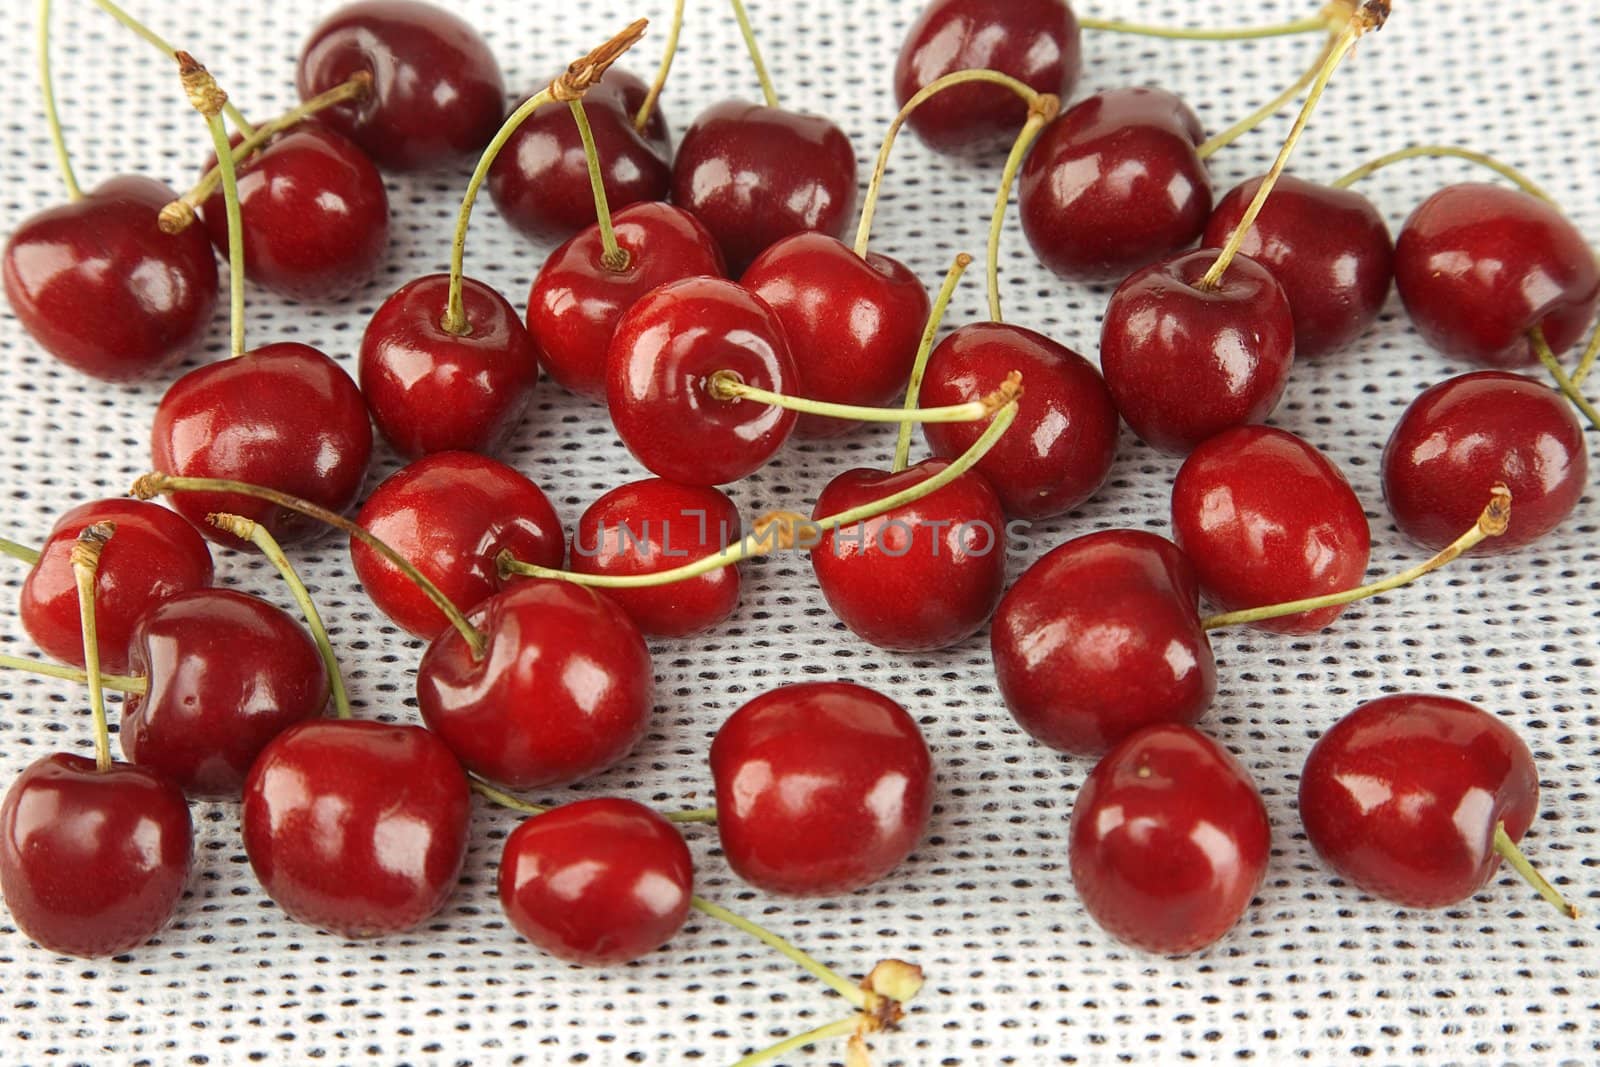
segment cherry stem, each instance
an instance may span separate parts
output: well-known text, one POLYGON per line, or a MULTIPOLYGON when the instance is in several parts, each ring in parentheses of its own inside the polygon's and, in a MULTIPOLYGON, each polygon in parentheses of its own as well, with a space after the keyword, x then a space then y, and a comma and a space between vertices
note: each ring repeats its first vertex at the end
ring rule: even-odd
POLYGON ((773 108, 779 108, 779 101, 769 74, 763 60, 747 13, 742 0, 729 0, 761 86, 766 106, 773 108))
MULTIPOLYGON (((93 0, 96 5, 123 25, 171 59, 177 62, 178 54, 172 45, 126 11, 110 0, 93 0)), ((243 134, 248 135, 253 132, 253 127, 233 104, 225 101, 222 106, 224 112, 237 130, 243 134)))
POLYGON ((1008 155, 997 190, 987 242, 987 277, 990 320, 997 323, 1003 322, 998 280, 998 264, 1001 235, 1013 185, 1029 149, 1044 128, 1059 113, 1060 99, 1052 94, 1043 94, 1030 106, 1027 119, 1018 134, 1008 155))
MULTIPOLYGON (((905 412, 915 410, 935 336, 960 278, 973 259, 969 254, 962 252, 957 255, 948 271, 930 311, 910 375, 904 405, 905 412)), ((904 471, 908 464, 914 421, 901 421, 898 432, 892 472, 904 471)))
POLYGON ((0 537, 0 554, 5 555, 32 565, 37 564, 41 555, 39 551, 8 539, 0 537))
POLYGON ((59 167, 70 200, 81 200, 84 195, 75 175, 59 119, 53 81, 50 54, 50 24, 52 0, 40 0, 37 19, 37 59, 46 121, 59 167))
POLYGON ((318 520, 350 535, 377 552, 415 583, 428 598, 447 618, 467 643, 475 659, 482 659, 486 646, 485 636, 470 624, 459 609, 424 575, 412 564, 391 547, 363 527, 346 517, 308 501, 274 489, 235 480, 173 476, 162 472, 150 472, 137 479, 130 492, 138 499, 148 500, 163 493, 190 492, 237 494, 266 501, 318 520))
POLYGON ((237 358, 245 353, 244 244, 235 165, 227 132, 220 115, 226 95, 203 66, 188 52, 178 51, 177 61, 184 89, 192 106, 206 119, 220 167, 227 222, 230 295, 230 355, 237 358))
MULTIPOLYGON (((87 672, 75 667, 0 653, 0 668, 13 669, 37 675, 51 677, 85 684, 89 681, 87 672)), ((103 674, 100 677, 103 688, 119 692, 144 694, 148 689, 148 682, 144 677, 103 674)))
POLYGON ((1504 484, 1496 484, 1491 491, 1491 497, 1474 526, 1427 561, 1390 577, 1342 592, 1214 615, 1202 620, 1202 629, 1206 631, 1282 617, 1329 607, 1341 606, 1404 586, 1449 563, 1484 540, 1504 533, 1509 524, 1512 500, 1510 490, 1504 484))
POLYGON ((1262 124, 1299 96, 1315 78, 1330 54, 1337 37, 1331 34, 1313 64, 1304 71, 1297 80, 1273 99, 1225 130, 1204 141, 1196 150, 1200 159, 1205 160, 1262 124))
POLYGON ((643 132, 668 79, 677 48, 684 18, 685 0, 675 0, 673 17, 666 41, 663 56, 655 78, 634 119, 636 131, 643 132))
POLYGON ((306 586, 276 540, 264 526, 245 517, 226 513, 207 514, 208 523, 256 546, 281 575, 302 613, 323 661, 329 680, 336 718, 348 719, 353 716, 337 658, 320 614, 306 586))
POLYGON ((1580 386, 1600 357, 1600 326, 1597 326, 1571 378, 1574 387, 1580 386))
MULTIPOLYGON (((1536 355, 1553 377, 1561 391, 1584 415, 1595 428, 1600 429, 1600 413, 1579 389, 1576 381, 1567 375, 1545 338, 1541 326, 1535 325, 1529 332, 1530 343, 1536 355)), ((1585 359, 1591 358, 1586 352, 1585 359)))
POLYGON ((77 588, 88 688, 93 719, 97 768, 103 773, 112 768, 109 731, 104 698, 104 684, 100 672, 100 658, 95 614, 96 580, 102 551, 115 532, 115 524, 108 522, 91 524, 80 532, 71 552, 70 560, 77 588))
MULTIPOLYGON (((549 811, 550 807, 529 802, 501 789, 474 775, 469 775, 469 785, 473 790, 499 806, 537 816, 549 811)), ((716 808, 702 808, 659 813, 668 821, 676 823, 711 823, 716 821, 716 808)))
POLYGON ((1384 154, 1352 170, 1330 183, 1333 188, 1347 188, 1378 171, 1398 162, 1420 158, 1456 158, 1468 161, 1497 173, 1531 195, 1553 205, 1553 199, 1538 185, 1516 168, 1484 153, 1458 146, 1435 144, 1420 144, 1410 146, 1384 154))
POLYGON ((737 1061, 732 1067, 751 1067, 768 1062, 784 1054, 801 1050, 828 1039, 852 1034, 861 1024, 861 1016, 856 1014, 787 1038, 761 1050, 751 1053, 737 1061))
POLYGON ((1568 902, 1562 895, 1530 862, 1505 830, 1504 821, 1496 822, 1492 847, 1507 863, 1547 901, 1569 919, 1578 919, 1580 914, 1577 907, 1568 902))
POLYGON ((691 906, 696 910, 756 938, 815 977, 859 1009, 868 1010, 870 1002, 868 991, 853 983, 788 941, 756 923, 702 897, 691 897, 691 906))
POLYGON ((846 420, 885 423, 917 422, 922 423, 952 423, 977 421, 989 417, 1014 400, 1020 391, 1019 380, 1009 379, 993 392, 977 400, 959 404, 928 408, 885 408, 842 404, 782 394, 746 384, 735 371, 719 370, 707 378, 707 392, 715 399, 726 401, 747 400, 816 416, 846 420))
POLYGON ((630 261, 629 253, 618 245, 603 179, 603 174, 592 130, 581 99, 571 99, 569 105, 578 129, 583 148, 597 216, 597 223, 603 249, 600 261, 604 268, 613 272, 621 272, 628 268, 630 261))
POLYGON ((1333 0, 1316 15, 1284 23, 1259 26, 1214 29, 1171 27, 1079 16, 1078 23, 1082 29, 1188 41, 1231 41, 1269 38, 1315 32, 1343 22, 1348 19, 1352 5, 1350 0, 1333 0))

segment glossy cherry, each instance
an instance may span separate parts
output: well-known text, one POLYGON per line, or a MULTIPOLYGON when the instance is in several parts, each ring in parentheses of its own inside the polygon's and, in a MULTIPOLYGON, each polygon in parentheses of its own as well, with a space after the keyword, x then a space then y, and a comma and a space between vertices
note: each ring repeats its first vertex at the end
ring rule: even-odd
POLYGON ((251 866, 268 895, 294 919, 350 939, 372 937, 413 929, 439 911, 453 891, 463 866, 469 837, 471 805, 467 776, 441 740, 422 727, 355 720, 332 720, 298 724, 276 737, 251 768, 242 806, 242 836, 251 866))
POLYGON ((931 758, 915 721, 898 703, 872 690, 846 682, 808 682, 781 686, 746 703, 723 723, 713 741, 709 758, 715 782, 720 843, 730 867, 747 883, 771 892, 800 896, 826 896, 850 892, 880 880, 909 856, 924 835, 931 812, 934 785, 931 758))
POLYGON ((1428 548, 1441 549, 1472 526, 1496 482, 1511 490, 1513 507, 1508 530, 1470 550, 1479 555, 1513 551, 1542 537, 1570 516, 1588 487, 1588 454, 1583 432, 1566 399, 1536 380, 1507 372, 1477 371, 1443 381, 1422 392, 1405 411, 1385 447, 1382 464, 1385 499, 1397 526, 1411 539, 1428 548))
POLYGON ((46 351, 78 371, 109 382, 141 378, 180 359, 204 339, 217 297, 218 279, 215 256, 202 228, 192 227, 174 236, 161 232, 157 222, 160 209, 179 195, 161 182, 138 176, 119 176, 106 181, 84 197, 28 217, 8 238, 0 265, 7 299, 22 326, 46 351))
POLYGON ((678 933, 688 916, 693 888, 693 864, 682 835, 661 815, 633 801, 617 798, 595 798, 567 804, 527 819, 507 837, 497 878, 501 903, 512 925, 528 940, 557 958, 588 967, 625 964, 655 951, 678 933))
POLYGON ((295 74, 302 101, 338 86, 360 70, 373 75, 372 90, 357 100, 342 103, 322 113, 322 120, 356 143, 375 162, 384 169, 413 170, 437 167, 481 150, 495 134, 504 114, 504 90, 501 72, 486 42, 468 23, 447 10, 414 0, 361 0, 338 9, 317 27, 302 49, 295 74))
POLYGON ((1220 745, 1188 725, 1167 724, 1148 727, 1122 741, 1102 758, 1083 784, 1074 803, 1069 832, 1069 855, 1073 884, 1087 912, 1113 937, 1148 952, 1177 956, 1194 952, 1220 939, 1240 919, 1263 882, 1270 853, 1270 828, 1265 807, 1247 771, 1220 745))

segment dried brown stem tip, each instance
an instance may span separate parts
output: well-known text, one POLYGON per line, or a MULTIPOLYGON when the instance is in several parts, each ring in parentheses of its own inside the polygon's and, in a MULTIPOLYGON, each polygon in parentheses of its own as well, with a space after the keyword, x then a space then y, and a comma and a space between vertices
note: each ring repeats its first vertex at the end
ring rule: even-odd
POLYGON ((565 103, 582 97, 587 90, 598 82, 608 68, 623 54, 641 39, 649 21, 640 18, 613 38, 569 66, 566 71, 551 83, 549 91, 554 100, 565 103))
POLYGON ((111 522, 99 522, 86 527, 79 533, 70 553, 69 561, 74 568, 97 566, 104 547, 114 534, 117 526, 111 522))
POLYGON ((1023 393, 1021 372, 1013 370, 998 388, 980 399, 987 415, 993 415, 1009 404, 1020 398, 1023 393))
POLYGON ((1037 116, 1045 123, 1054 120, 1061 111, 1061 99, 1054 93, 1041 93, 1033 99, 1028 108, 1029 118, 1037 116))
POLYGON ((1366 0, 1352 17, 1360 34, 1381 29, 1391 12, 1391 0, 1366 0))
POLYGON ((175 54, 183 86, 191 105, 208 119, 220 114, 228 99, 227 94, 223 92, 209 73, 189 52, 179 50, 175 54))
POLYGON ((752 532, 758 544, 782 551, 813 548, 820 541, 821 533, 816 523, 804 515, 790 511, 775 511, 762 515, 752 523, 752 532))
POLYGON ((158 214, 158 227, 162 233, 169 235, 180 233, 194 223, 196 217, 194 209, 184 200, 174 200, 165 205, 158 214))
POLYGON ((130 495, 139 500, 150 500, 161 494, 164 490, 162 479, 166 476, 158 472, 151 472, 140 476, 130 489, 130 495))
POLYGON ((209 524, 242 540, 250 541, 258 524, 247 518, 232 513, 211 513, 206 516, 206 520, 209 524))
POLYGON ((1491 500, 1479 517, 1478 526, 1490 537, 1503 535, 1509 524, 1512 496, 1507 485, 1497 484, 1491 489, 1491 500))

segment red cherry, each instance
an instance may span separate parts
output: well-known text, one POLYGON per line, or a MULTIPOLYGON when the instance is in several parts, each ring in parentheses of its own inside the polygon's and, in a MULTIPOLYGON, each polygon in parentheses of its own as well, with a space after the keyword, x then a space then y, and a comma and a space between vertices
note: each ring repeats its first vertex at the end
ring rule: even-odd
POLYGON ((31 763, 10 787, 0 805, 0 892, 18 929, 48 951, 80 957, 116 956, 147 942, 170 921, 184 892, 192 864, 193 830, 188 804, 179 788, 150 771, 119 763, 102 773, 92 759, 57 752, 31 763))
POLYGON ((478 660, 457 629, 442 632, 428 648, 417 671, 417 695, 422 718, 469 770, 497 784, 519 790, 569 784, 613 766, 632 750, 648 727, 652 706, 653 673, 649 653, 637 628, 615 602, 593 590, 558 580, 535 579, 521 582, 479 604, 467 617, 486 637, 486 653, 478 660))
MULTIPOLYGON (((913 272, 898 260, 870 251, 864 258, 836 238, 808 231, 787 237, 766 248, 744 274, 740 283, 768 304, 781 322, 799 374, 799 391, 808 397, 838 403, 873 406, 889 403, 904 391, 913 366, 930 305, 928 294, 913 272)), ((833 437, 849 431, 856 422, 801 414, 795 429, 801 437, 833 437)))
POLYGON ((1410 404, 1389 438, 1382 460, 1384 496, 1398 528, 1410 538, 1429 549, 1442 549, 1474 524, 1494 484, 1504 483, 1512 494, 1513 512, 1506 532, 1471 549, 1479 555, 1506 553, 1535 541, 1559 525, 1574 510, 1588 486, 1588 457, 1583 431, 1565 399, 1536 380, 1507 372, 1479 371, 1450 378, 1427 389, 1410 404))
MULTIPOLYGON (((572 537, 572 569, 578 573, 617 576, 648 574, 692 563, 722 550, 741 536, 741 520, 737 508, 727 496, 713 487, 685 485, 663 479, 644 479, 607 492, 587 508, 578 521, 572 537)), ((738 606, 741 582, 738 567, 728 565, 691 579, 653 587, 601 590, 615 600, 645 636, 680 637, 708 630, 728 618, 738 606)))
POLYGON ((530 404, 538 378, 538 350, 512 305, 487 284, 463 278, 462 299, 469 330, 464 334, 452 333, 442 325, 448 298, 449 275, 432 274, 410 281, 388 297, 373 316, 361 340, 358 375, 367 406, 381 434, 406 458, 447 451, 493 452, 517 429, 530 404))
POLYGON ((1178 547, 1154 534, 1133 530, 1110 530, 1082 536, 1062 544, 1034 563, 1007 593, 996 612, 991 633, 991 649, 1000 692, 1013 716, 1028 733, 1051 748, 1081 755, 1099 755, 1141 728, 1156 724, 1195 722, 1208 710, 1216 689, 1215 659, 1198 614, 1198 587, 1192 564, 1178 547))
POLYGON ((635 802, 617 798, 597 798, 567 804, 523 821, 506 839, 498 875, 499 897, 510 921, 523 936, 548 953, 568 962, 589 966, 621 965, 656 951, 679 932, 688 916, 693 888, 693 865, 682 835, 662 816, 635 802))
MULTIPOLYGON (((1081 42, 1078 22, 1066 0, 930 0, 904 38, 893 74, 897 105, 903 108, 915 93, 946 74, 968 69, 985 68, 1012 76, 1036 90, 1067 98, 1081 73, 1081 42)), ((927 144, 939 151, 953 152, 985 145, 1014 134, 1026 118, 1026 107, 1016 95, 1000 86, 973 84, 943 90, 913 111, 908 123, 927 144)))
MULTIPOLYGON (((1288 602, 1342 591, 1361 585, 1369 558, 1370 532, 1363 507, 1341 471, 1315 447, 1288 431, 1262 426, 1245 426, 1222 432, 1201 445, 1187 458, 1174 481, 1171 506, 1174 540, 1192 562, 1203 593, 1224 611, 1288 602)), ((1308 634, 1328 627, 1344 608, 1332 607, 1253 623, 1261 629, 1288 634, 1308 634)))
POLYGON ((1194 952, 1220 939, 1239 920, 1263 882, 1270 853, 1270 828, 1265 807, 1247 771, 1221 746, 1188 725, 1167 724, 1148 727, 1122 741, 1101 759, 1084 783, 1074 804, 1068 835, 1072 881, 1090 917, 1117 939, 1149 952, 1175 956, 1194 952))
POLYGON ((1395 280, 1406 310, 1426 341, 1442 352, 1493 367, 1513 367, 1537 362, 1527 334, 1539 326, 1552 351, 1559 354, 1580 339, 1600 303, 1600 264, 1575 227, 1551 205, 1520 190, 1490 184, 1464 183, 1444 188, 1423 202, 1403 224, 1395 247, 1395 280))
POLYGON ((2 259, 5 294, 22 327, 47 351, 76 370, 106 381, 125 381, 145 376, 181 358, 204 340, 219 290, 215 257, 202 229, 195 226, 172 236, 159 231, 159 210, 179 195, 160 182, 134 175, 110 178, 82 199, 48 209, 25 220, 8 238, 2 259))
POLYGON ((342 84, 360 70, 373 75, 371 90, 359 99, 337 105, 322 113, 322 120, 353 141, 382 168, 397 170, 431 169, 482 149, 498 130, 504 113, 504 89, 500 70, 484 39, 468 24, 450 11, 414 0, 362 0, 337 9, 313 33, 301 50, 296 73, 297 89, 303 101, 342 84))
POLYGON ((715 782, 720 843, 730 866, 745 881, 766 891, 801 896, 837 895, 859 889, 884 877, 910 855, 925 832, 932 808, 933 774, 929 752, 914 720, 899 704, 874 691, 855 684, 810 682, 783 686, 750 700, 724 722, 714 738, 709 757, 715 782))
MULTIPOLYGON (((548 499, 535 483, 504 463, 471 453, 448 452, 432 454, 401 469, 381 483, 362 507, 355 521, 414 565, 456 606, 467 612, 503 587, 495 561, 501 550, 510 550, 518 559, 548 567, 561 567, 565 549, 562 525, 548 499)), ((418 637, 431 640, 450 624, 443 614, 408 577, 361 540, 350 539, 351 560, 365 591, 381 611, 398 625, 418 637)))
POLYGON ((1121 416, 1145 442, 1162 451, 1183 454, 1225 429, 1262 421, 1273 411, 1285 388, 1294 357, 1294 319, 1283 289, 1266 269, 1242 254, 1234 258, 1213 290, 1199 284, 1219 255, 1207 248, 1159 262, 1128 277, 1115 292, 1105 312, 1101 342, 1101 368, 1121 416))
POLYGON ((413 929, 439 911, 455 887, 464 862, 469 835, 470 791, 461 767, 438 737, 420 727, 353 720, 306 722, 284 731, 265 749, 252 768, 243 794, 242 833, 250 864, 268 895, 294 919, 348 938, 373 937, 413 929))

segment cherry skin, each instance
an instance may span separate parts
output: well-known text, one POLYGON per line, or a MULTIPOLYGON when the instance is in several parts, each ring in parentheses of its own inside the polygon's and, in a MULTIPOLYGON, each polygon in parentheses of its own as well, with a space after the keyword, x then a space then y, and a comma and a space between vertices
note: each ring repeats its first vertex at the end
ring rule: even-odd
POLYGON ((1051 122, 1039 136, 1020 172, 1019 206, 1024 233, 1039 259, 1054 272, 1069 278, 1110 280, 1123 277, 1192 243, 1203 232, 1213 204, 1208 169, 1195 151, 1205 136, 1196 114, 1179 97, 1160 89, 1134 88, 1105 91, 1080 102, 1051 122))
POLYGON ((49 353, 80 372, 105 381, 125 381, 147 376, 181 358, 200 344, 209 327, 218 292, 217 261, 203 230, 195 226, 172 236, 159 231, 159 210, 179 195, 160 182, 134 175, 109 179, 81 199, 48 209, 25 220, 8 238, 0 264, 6 296, 21 325, 49 353))
POLYGON ((148 502, 115 498, 82 503, 61 515, 40 550, 40 558, 24 579, 19 604, 19 620, 31 639, 47 656, 81 667, 85 665, 77 585, 70 558, 79 533, 90 525, 107 521, 116 525, 115 535, 103 546, 95 584, 96 628, 101 670, 113 674, 127 674, 131 636, 139 618, 148 608, 182 592, 209 586, 213 578, 213 561, 205 542, 189 522, 169 509, 148 502))
POLYGON ((1206 248, 1159 262, 1130 276, 1114 293, 1103 318, 1100 362, 1107 385, 1123 419, 1147 444, 1164 452, 1184 454, 1224 429, 1263 421, 1276 406, 1286 386, 1295 353, 1293 315, 1283 289, 1266 269, 1242 254, 1233 259, 1215 289, 1201 289, 1198 284, 1219 255, 1206 248))
POLYGON ((1554 353, 1559 354, 1582 338, 1600 302, 1600 269, 1594 254, 1575 227, 1551 205, 1523 191, 1491 184, 1464 183, 1445 187, 1422 203, 1403 224, 1395 248, 1395 281, 1406 310, 1425 340, 1441 352, 1492 367, 1515 367, 1538 362, 1527 335, 1537 325, 1554 353))
MULTIPOLYGON (((519 232, 536 241, 562 240, 597 222, 597 215, 585 153, 575 120, 567 106, 546 106, 533 113, 513 133, 489 169, 488 188, 500 215, 519 232)), ((613 65, 583 96, 583 106, 592 131, 609 208, 614 212, 637 202, 665 200, 671 180, 671 140, 661 107, 654 106, 643 131, 635 130, 634 117, 648 92, 648 85, 634 74, 613 65)))
POLYGON ((486 42, 471 26, 450 11, 413 0, 361 0, 338 9, 315 30, 302 49, 295 74, 302 101, 340 85, 361 70, 374 76, 370 91, 359 99, 341 103, 321 113, 322 120, 356 143, 378 166, 395 171, 434 168, 483 149, 499 128, 505 111, 502 74, 486 42))
POLYGON ((146 694, 129 693, 123 703, 119 738, 124 755, 132 763, 151 770, 195 798, 237 799, 255 759, 269 742, 288 727, 321 714, 330 696, 329 677, 316 645, 296 619, 264 600, 228 589, 203 589, 182 593, 157 604, 140 618, 131 638, 130 672, 147 680, 146 694))
POLYGON ((617 798, 597 798, 574 802, 527 819, 506 838, 497 884, 502 905, 513 926, 528 940, 560 960, 587 966, 623 965, 657 950, 678 933, 688 916, 693 888, 693 862, 681 834, 661 815, 633 801, 617 798))
POLYGON ((728 99, 703 110, 685 134, 673 165, 672 201, 695 215, 717 239, 731 273, 741 274, 764 249, 795 232, 815 231, 837 237, 854 211, 858 166, 848 137, 828 118, 728 99))
MULTIPOLYGON (((372 434, 363 397, 347 373, 322 352, 301 343, 280 342, 192 370, 171 385, 157 407, 152 430, 152 460, 156 470, 175 476, 229 479, 274 488, 341 513, 353 505, 360 492, 371 456, 372 434)), ((207 524, 204 517, 213 512, 233 513, 263 524, 281 544, 300 540, 326 529, 321 523, 279 506, 238 494, 181 492, 171 494, 171 505, 213 541, 236 546, 238 539, 207 524)))
MULTIPOLYGON (((1349 189, 1339 189, 1284 174, 1279 178, 1239 250, 1266 268, 1285 290, 1294 319, 1296 356, 1315 357, 1336 351, 1357 338, 1375 322, 1388 295, 1394 275, 1394 243, 1382 216, 1367 198, 1349 189)), ((1242 182, 1223 197, 1214 210, 1202 238, 1202 246, 1220 248, 1228 243, 1260 186, 1260 177, 1242 182)))
POLYGON ((709 757, 715 782, 720 843, 730 867, 746 882, 765 891, 797 896, 828 896, 851 892, 881 879, 908 857, 924 835, 931 813, 934 783, 931 759, 917 724, 900 705, 871 689, 845 682, 809 682, 783 686, 750 700, 724 722, 714 738, 709 757))
POLYGON ((449 275, 435 274, 416 279, 391 294, 372 317, 362 338, 358 366, 361 389, 378 431, 407 459, 445 451, 493 452, 517 429, 530 405, 538 378, 538 350, 512 305, 489 285, 464 278, 462 297, 469 332, 458 336, 442 326, 448 297, 449 275))
MULTIPOLYGON (((504 587, 495 560, 504 549, 525 562, 559 569, 565 549, 562 525, 552 505, 536 484, 511 467, 490 458, 467 452, 444 452, 423 457, 385 479, 362 506, 355 521, 392 548, 430 580, 457 607, 467 612, 504 587)), ((352 537, 349 548, 356 575, 373 603, 401 628, 430 641, 450 623, 412 580, 363 542, 352 537)))
MULTIPOLYGON (((742 536, 741 515, 726 494, 712 487, 685 485, 663 479, 647 479, 623 485, 604 494, 583 512, 574 530, 571 546, 572 569, 580 573, 619 576, 649 574, 685 565, 719 552, 742 536)), ((681 637, 709 630, 729 617, 738 606, 741 582, 738 566, 725 566, 694 578, 655 587, 601 590, 617 603, 645 636, 681 637)))
POLYGON ((647 729, 652 708, 653 672, 649 653, 638 630, 617 604, 597 591, 559 580, 529 579, 480 603, 468 617, 487 639, 487 653, 478 660, 455 628, 442 633, 431 643, 417 671, 417 693, 421 717, 471 772, 510 789, 524 790, 569 784, 614 766, 632 750, 647 729))
POLYGON ((750 400, 723 400, 710 393, 709 380, 717 371, 732 371, 747 385, 782 394, 796 394, 798 376, 780 320, 764 302, 733 282, 709 278, 689 278, 656 288, 630 307, 619 323, 607 357, 607 397, 611 418, 622 441, 637 460, 654 474, 687 484, 714 485, 734 482, 757 469, 781 448, 794 428, 794 412, 750 400))
POLYGON ((606 397, 606 355, 621 316, 648 292, 669 282, 697 276, 721 277, 725 273, 720 250, 706 228, 688 212, 665 203, 638 203, 617 212, 612 218, 616 242, 628 254, 628 265, 615 270, 602 263, 603 247, 598 226, 588 227, 551 253, 534 280, 528 301, 527 326, 545 370, 564 387, 581 396, 604 402, 606 397))
MULTIPOLYGON (((1065 0, 931 0, 905 36, 894 71, 894 89, 898 107, 903 107, 916 92, 948 73, 983 67, 1012 76, 1039 92, 1068 98, 1081 72, 1081 33, 1075 16, 1065 0)), ((1013 92, 996 85, 977 83, 946 88, 916 108, 907 121, 925 143, 939 151, 952 152, 989 145, 1003 137, 1014 136, 1026 118, 1027 108, 1013 92)))
MULTIPOLYGON (((990 618, 1004 588, 1006 525, 1000 499, 981 474, 970 470, 936 492, 874 518, 824 534, 809 555, 817 580, 831 609, 850 630, 875 646, 901 651, 921 651, 947 647, 970 637, 990 618)), ((943 460, 929 459, 896 473, 859 468, 836 475, 823 490, 813 510, 814 520, 875 501, 920 484, 950 466, 943 460)))
POLYGON ((192 866, 193 830, 188 804, 178 787, 147 770, 120 763, 101 773, 92 759, 58 752, 31 763, 10 787, 0 805, 0 892, 15 924, 28 937, 50 952, 81 957, 116 956, 147 942, 171 920, 183 893, 192 866))
POLYGON ((1109 530, 1082 536, 1060 545, 1033 564, 1004 597, 996 611, 991 632, 991 650, 1000 692, 1011 714, 1029 734, 1051 748, 1078 755, 1098 755, 1147 725, 1195 723, 1209 707, 1216 690, 1215 661, 1198 614, 1198 587, 1192 563, 1172 542, 1140 530, 1109 530))
MULTIPOLYGON (((784 238, 767 248, 744 273, 740 283, 768 304, 781 322, 799 373, 799 389, 805 396, 832 402, 869 406, 887 405, 904 392, 917 353, 930 304, 928 294, 913 272, 898 260, 870 251, 864 259, 837 238, 807 231, 784 238)), ((795 430, 800 437, 833 437, 847 432, 857 424, 851 421, 801 414, 795 430)))
MULTIPOLYGON (((1253 425, 1227 430, 1206 441, 1187 458, 1174 480, 1171 507, 1174 540, 1192 562, 1204 595, 1225 612, 1341 592, 1360 585, 1370 556, 1370 532, 1364 509, 1341 471, 1314 446, 1285 430, 1253 425)), ((1308 634, 1327 628, 1344 609, 1333 607, 1252 623, 1256 628, 1284 634, 1308 634)))
MULTIPOLYGON (((1085 358, 1033 330, 1006 324, 984 322, 965 325, 944 338, 931 352, 918 401, 926 406, 939 406, 976 400, 998 388, 1013 370, 1022 373, 1023 391, 1013 425, 975 466, 999 496, 1007 514, 1024 519, 1043 519, 1066 513, 1091 497, 1102 486, 1114 462, 1119 428, 1118 415, 1101 374, 1085 358)), ((923 434, 935 455, 952 461, 973 445, 988 425, 988 421, 924 425, 923 434)))
POLYGON ((375 937, 413 929, 442 909, 460 877, 470 833, 470 792, 466 776, 443 742, 422 727, 355 720, 330 720, 298 724, 283 732, 261 753, 246 782, 241 820, 244 844, 251 866, 268 895, 293 919, 349 939, 375 937))
POLYGON ((1265 807, 1247 771, 1220 745, 1188 725, 1164 724, 1145 728, 1122 741, 1098 762, 1074 801, 1069 833, 1071 879, 1086 910, 1113 937, 1148 952, 1174 956, 1192 953, 1220 939, 1240 919, 1263 882, 1270 853, 1270 828, 1265 807))
POLYGON ((1508 528, 1503 535, 1485 540, 1469 551, 1481 555, 1506 553, 1538 540, 1570 516, 1588 487, 1588 454, 1583 432, 1566 399, 1536 380, 1505 371, 1479 371, 1450 378, 1427 389, 1410 404, 1389 438, 1382 459, 1384 496, 1396 524, 1406 536, 1429 549, 1441 549, 1474 526, 1496 483, 1504 483, 1512 493, 1513 507, 1508 528))
POLYGON ((1503 721, 1465 701, 1440 695, 1398 694, 1364 703, 1328 730, 1311 749, 1300 780, 1299 808, 1307 836, 1316 851, 1342 878, 1374 896, 1414 908, 1443 907, 1463 900, 1487 886, 1501 860, 1493 845, 1495 825, 1502 821, 1512 842, 1524 836, 1537 810, 1538 778, 1531 752, 1503 721))

